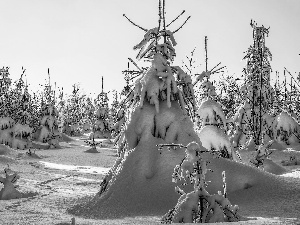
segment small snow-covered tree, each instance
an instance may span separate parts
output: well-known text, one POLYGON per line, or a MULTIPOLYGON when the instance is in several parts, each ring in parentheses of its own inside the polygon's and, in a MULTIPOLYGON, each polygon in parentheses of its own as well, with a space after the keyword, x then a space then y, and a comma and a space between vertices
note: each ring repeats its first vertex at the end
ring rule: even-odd
POLYGON ((102 137, 110 138, 110 133, 109 128, 114 123, 110 123, 109 119, 109 108, 108 104, 109 100, 106 92, 104 92, 103 80, 103 76, 102 78, 102 88, 101 92, 94 101, 96 107, 95 118, 93 122, 93 129, 92 127, 93 132, 90 136, 90 139, 95 138, 104 138, 102 137))
POLYGON ((45 85, 44 92, 44 96, 42 97, 41 110, 41 115, 40 126, 38 134, 38 140, 45 143, 46 141, 49 145, 49 148, 58 148, 59 146, 59 139, 61 135, 58 131, 58 120, 57 122, 58 116, 59 116, 58 111, 55 105, 55 93, 52 89, 52 87, 50 81, 50 77, 49 68, 48 70, 49 80, 48 84, 45 85))
POLYGON ((64 108, 63 128, 63 132, 67 134, 72 136, 77 135, 79 135, 81 131, 80 130, 81 123, 83 123, 84 116, 85 104, 85 95, 80 94, 80 88, 79 84, 74 84, 72 93, 68 98, 66 101, 64 108))
POLYGON ((227 133, 228 129, 228 122, 226 117, 220 104, 214 100, 216 95, 214 86, 209 80, 210 76, 210 72, 204 72, 198 76, 198 81, 205 82, 210 84, 210 88, 204 89, 206 96, 201 103, 196 113, 197 117, 199 118, 198 125, 199 128, 198 135, 202 144, 207 150, 214 151, 218 151, 221 157, 228 158, 238 161, 240 160, 239 154, 236 147, 232 145, 227 133))
POLYGON ((14 92, 17 99, 16 103, 17 107, 15 110, 14 119, 16 123, 15 124, 13 130, 12 148, 16 148, 23 149, 32 147, 32 136, 33 128, 29 126, 33 123, 30 122, 35 118, 31 107, 30 109, 31 101, 31 97, 29 93, 28 92, 28 86, 26 81, 26 85, 23 80, 23 76, 25 73, 25 69, 21 68, 23 69, 22 74, 20 78, 16 83, 16 88, 14 92))
POLYGON ((240 95, 240 87, 241 85, 237 82, 241 79, 233 75, 226 74, 222 74, 216 82, 215 87, 216 85, 216 90, 217 94, 215 100, 225 107, 223 108, 222 108, 224 113, 227 118, 232 117, 235 113, 236 109, 240 104, 242 100, 241 96, 240 95))
POLYGON ((227 222, 236 222, 240 220, 240 216, 238 214, 238 206, 231 204, 226 195, 227 193, 226 189, 225 172, 223 172, 223 184, 224 190, 212 195, 207 192, 205 188, 206 187, 205 176, 208 170, 207 166, 208 162, 201 157, 201 153, 202 153, 198 144, 193 142, 186 145, 186 155, 182 162, 174 168, 173 178, 172 180, 176 183, 181 180, 184 180, 184 184, 190 183, 194 185, 194 190, 188 193, 185 192, 177 186, 175 190, 181 195, 175 207, 163 216, 162 223, 204 223, 227 222))
MULTIPOLYGON (((2 126, 0 134, 1 143, 7 144, 13 148, 25 149, 31 146, 31 135, 33 130, 30 126, 30 122, 35 118, 32 118, 32 111, 30 111, 30 95, 28 92, 28 87, 25 83, 23 79, 23 75, 25 74, 25 69, 22 68, 22 73, 20 79, 14 82, 14 86, 8 89, 8 85, 3 85, 4 90, 6 90, 6 93, 2 93, 1 96, 2 101, 1 104, 1 108, 3 108, 3 113, 1 118, 0 118, 2 126)), ((8 71, 6 71, 6 80, 7 76, 8 71)), ((8 80, 8 84, 10 84, 10 80, 8 80)), ((5 79, 2 81, 5 83, 5 79)))
POLYGON ((249 47, 244 58, 248 61, 245 70, 244 68, 245 82, 241 89, 244 93, 244 102, 239 109, 235 117, 235 123, 237 127, 235 137, 240 137, 235 140, 237 146, 240 145, 241 137, 245 136, 249 139, 252 139, 257 149, 262 142, 266 128, 265 126, 264 115, 266 115, 270 109, 270 106, 272 102, 273 91, 270 84, 270 77, 271 67, 269 61, 272 56, 270 50, 265 45, 265 37, 269 32, 269 27, 268 29, 263 26, 259 27, 251 20, 250 24, 253 30, 253 39, 254 41, 253 46, 249 47))
POLYGON ((10 101, 9 101, 11 93, 11 81, 8 67, 4 68, 5 67, 1 68, 0 69, 0 98, 0 143, 2 144, 11 145, 12 141, 12 129, 14 125, 15 121, 10 117, 12 110, 11 111, 11 106, 12 102, 10 101))

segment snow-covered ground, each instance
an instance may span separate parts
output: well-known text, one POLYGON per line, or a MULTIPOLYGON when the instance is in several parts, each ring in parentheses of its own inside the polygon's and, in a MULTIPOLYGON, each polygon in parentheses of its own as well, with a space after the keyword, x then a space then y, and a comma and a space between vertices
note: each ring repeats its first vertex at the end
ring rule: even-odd
MULTIPOLYGON (((101 149, 97 147, 99 154, 87 153, 83 152, 87 149, 82 137, 77 140, 74 139, 69 142, 61 142, 62 149, 40 150, 36 150, 36 154, 43 159, 39 159, 31 158, 25 154, 25 150, 13 150, 0 144, 0 176, 4 176, 3 169, 7 167, 8 162, 11 169, 19 174, 20 178, 17 183, 18 189, 23 194, 23 198, 12 200, 0 200, 0 224, 71 224, 71 220, 74 216, 77 224, 158 224, 161 217, 157 215, 147 216, 142 216, 134 215, 128 217, 112 219, 107 219, 95 218, 92 214, 88 217, 76 216, 69 213, 69 208, 77 204, 89 201, 98 193, 103 176, 109 169, 113 165, 116 158, 116 149, 112 148, 112 145, 101 149)), ((299 193, 295 192, 300 184, 300 165, 282 167, 287 171, 280 175, 273 175, 277 179, 284 178, 286 182, 285 187, 294 196, 284 196, 285 194, 281 192, 281 196, 277 196, 276 188, 282 188, 282 186, 274 187, 274 190, 267 190, 263 187, 256 187, 229 193, 229 199, 234 204, 238 204, 240 208, 240 214, 251 220, 230 224, 300 224, 300 204, 299 193), (282 207, 287 207, 290 203, 295 208, 286 208, 286 213, 281 213, 284 211, 282 207)), ((271 162, 267 162, 268 169, 278 172, 278 167, 281 167, 281 160, 287 160, 293 154, 300 160, 300 152, 297 146, 285 146, 284 150, 271 149, 273 152, 270 157, 271 162)), ((249 159, 253 157, 254 151, 240 151, 243 160, 249 165, 249 159)), ((213 177, 208 176, 208 179, 213 177)))

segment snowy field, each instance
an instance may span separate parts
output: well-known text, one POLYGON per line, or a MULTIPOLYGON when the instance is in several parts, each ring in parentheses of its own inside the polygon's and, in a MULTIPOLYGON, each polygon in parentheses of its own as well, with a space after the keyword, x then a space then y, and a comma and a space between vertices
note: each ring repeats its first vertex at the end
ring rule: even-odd
MULTIPOLYGON (((80 217, 68 213, 68 209, 79 202, 87 201, 93 197, 98 192, 103 176, 113 164, 116 158, 116 149, 111 145, 106 148, 98 148, 99 153, 84 153, 87 147, 83 141, 84 137, 80 137, 68 142, 61 142, 62 149, 45 150, 41 149, 35 152, 41 159, 35 159, 26 155, 24 150, 13 150, 3 145, 0 145, 0 175, 4 176, 3 169, 9 164, 11 170, 18 173, 21 176, 17 183, 19 189, 23 195, 21 199, 5 200, 0 200, 0 224, 71 224, 71 220, 74 216, 76 224, 159 224, 160 216, 149 216, 145 217, 135 216, 119 219, 105 220, 80 217)), ((234 205, 237 201, 240 207, 240 214, 248 220, 230 224, 300 224, 300 212, 297 220, 296 216, 300 208, 287 209, 287 214, 280 215, 276 214, 278 207, 281 207, 276 199, 272 196, 268 199, 268 193, 265 193, 266 202, 261 202, 257 199, 253 202, 247 202, 257 190, 247 192, 249 193, 241 199, 236 199, 233 192, 228 197, 234 205)), ((300 185, 300 165, 281 167, 281 161, 287 159, 293 154, 300 159, 300 146, 294 146, 283 150, 271 149, 273 152, 270 157, 273 162, 266 162, 266 168, 272 172, 276 172, 280 171, 280 176, 284 176, 290 181, 288 185, 295 184, 300 185)), ((242 158, 247 164, 254 153, 253 151, 241 151, 242 158)))

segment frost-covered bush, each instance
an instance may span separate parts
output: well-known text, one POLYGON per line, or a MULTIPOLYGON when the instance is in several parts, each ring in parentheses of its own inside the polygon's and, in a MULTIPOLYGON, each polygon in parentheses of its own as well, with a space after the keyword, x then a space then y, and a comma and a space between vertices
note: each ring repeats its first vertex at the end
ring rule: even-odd
POLYGON ((174 168, 173 179, 173 183, 183 179, 186 183, 190 183, 194 185, 194 190, 188 193, 185 192, 177 186, 175 190, 181 195, 178 200, 176 206, 163 216, 162 223, 203 223, 226 222, 234 222, 239 221, 238 208, 237 204, 234 207, 226 197, 226 189, 225 172, 223 172, 223 182, 224 190, 223 195, 219 190, 218 194, 214 194, 212 195, 207 192, 205 188, 206 184, 205 180, 205 176, 208 170, 206 161, 201 158, 201 153, 198 143, 193 142, 186 145, 186 155, 182 163, 174 168))

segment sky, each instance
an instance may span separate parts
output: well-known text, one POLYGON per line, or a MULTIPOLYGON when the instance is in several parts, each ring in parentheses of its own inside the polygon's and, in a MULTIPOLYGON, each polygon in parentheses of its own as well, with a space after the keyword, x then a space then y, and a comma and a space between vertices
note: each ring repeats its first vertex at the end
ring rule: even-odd
MULTIPOLYGON (((113 88, 119 91, 125 86, 123 70, 127 69, 128 57, 135 59, 137 53, 132 47, 141 41, 145 32, 129 23, 123 14, 142 27, 148 29, 158 26, 158 0, 0 0, 1 9, 0 18, 0 66, 9 67, 12 80, 20 78, 22 65, 26 70, 26 78, 32 91, 36 91, 40 84, 44 84, 48 78, 47 72, 50 68, 51 84, 64 88, 65 92, 71 93, 73 84, 79 84, 83 92, 92 96, 101 92, 101 77, 104 76, 104 91, 112 93, 113 88)), ((227 70, 229 74, 241 75, 246 62, 242 60, 244 53, 253 42, 250 22, 252 18, 260 26, 270 27, 269 35, 266 39, 266 45, 274 56, 271 62, 273 78, 276 70, 282 79, 285 66, 295 77, 300 71, 300 0, 166 0, 166 20, 167 24, 184 10, 184 15, 170 26, 170 30, 176 30, 188 16, 192 16, 184 27, 174 35, 178 44, 175 48, 177 55, 173 65, 182 66, 182 62, 196 46, 195 57, 198 67, 196 72, 202 72, 205 68, 204 36, 208 36, 208 69, 220 62, 227 70)), ((131 63, 130 69, 135 68, 131 63)))

